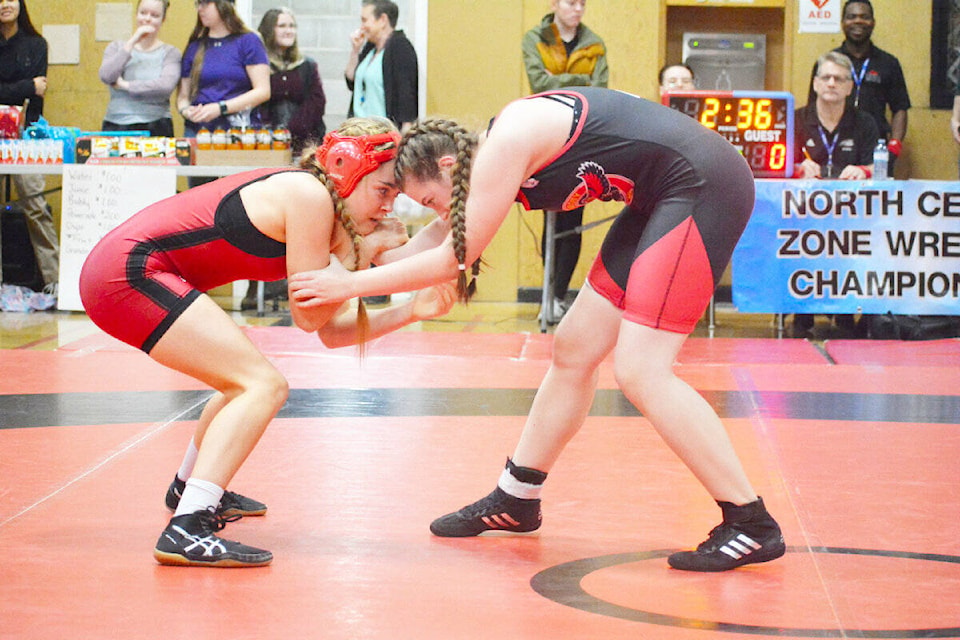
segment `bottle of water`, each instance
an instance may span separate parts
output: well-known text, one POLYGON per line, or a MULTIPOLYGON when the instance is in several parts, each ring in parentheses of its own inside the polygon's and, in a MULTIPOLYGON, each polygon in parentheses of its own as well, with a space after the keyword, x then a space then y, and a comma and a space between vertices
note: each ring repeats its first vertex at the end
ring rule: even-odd
POLYGON ((880 138, 874 150, 873 157, 873 180, 885 180, 889 179, 888 171, 889 159, 889 152, 885 139, 880 138))

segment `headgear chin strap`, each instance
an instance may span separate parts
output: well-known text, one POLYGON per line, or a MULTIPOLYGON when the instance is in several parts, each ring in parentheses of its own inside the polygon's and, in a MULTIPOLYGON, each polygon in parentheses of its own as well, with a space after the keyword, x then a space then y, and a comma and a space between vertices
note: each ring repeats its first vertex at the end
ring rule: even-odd
POLYGON ((316 159, 333 181, 338 194, 342 198, 348 197, 361 179, 384 163, 396 157, 401 138, 399 132, 391 131, 385 133, 355 136, 344 136, 334 132, 326 134, 323 143, 316 151, 316 159), (393 146, 383 149, 376 148, 392 142, 393 146))

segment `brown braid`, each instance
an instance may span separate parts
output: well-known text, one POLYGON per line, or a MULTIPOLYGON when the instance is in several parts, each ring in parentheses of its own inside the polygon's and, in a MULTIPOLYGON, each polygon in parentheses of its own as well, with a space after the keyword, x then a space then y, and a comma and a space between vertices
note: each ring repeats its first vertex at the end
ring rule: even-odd
POLYGON ((445 155, 453 155, 456 159, 451 175, 453 186, 450 205, 450 221, 454 252, 459 266, 458 283, 458 296, 460 301, 466 302, 475 294, 481 265, 481 256, 471 264, 471 277, 468 285, 466 266, 466 229, 465 208, 468 197, 473 155, 477 147, 477 138, 456 122, 442 119, 428 119, 416 122, 405 134, 398 153, 395 176, 402 188, 404 177, 411 175, 420 180, 431 180, 440 178, 438 160, 445 155))

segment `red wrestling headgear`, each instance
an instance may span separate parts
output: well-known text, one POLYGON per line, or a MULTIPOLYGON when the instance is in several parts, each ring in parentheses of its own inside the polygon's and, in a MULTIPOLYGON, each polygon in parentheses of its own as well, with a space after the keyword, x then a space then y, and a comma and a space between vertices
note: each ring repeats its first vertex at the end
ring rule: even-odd
POLYGON ((323 143, 317 150, 315 155, 317 160, 334 183, 338 194, 342 198, 348 197, 361 179, 384 163, 396 157, 401 138, 399 132, 392 131, 384 133, 355 136, 344 136, 335 132, 326 134, 323 143), (383 149, 376 148, 391 142, 394 146, 383 149))

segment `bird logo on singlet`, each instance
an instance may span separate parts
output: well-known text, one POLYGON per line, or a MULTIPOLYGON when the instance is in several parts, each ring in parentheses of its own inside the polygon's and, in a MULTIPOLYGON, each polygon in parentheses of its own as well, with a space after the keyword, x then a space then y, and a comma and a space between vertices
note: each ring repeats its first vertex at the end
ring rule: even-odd
POLYGON ((586 161, 579 166, 576 175, 581 181, 565 199, 562 210, 570 210, 578 208, 593 200, 610 201, 618 201, 627 204, 632 203, 634 192, 634 182, 626 177, 614 174, 607 174, 603 167, 594 161, 586 161))

